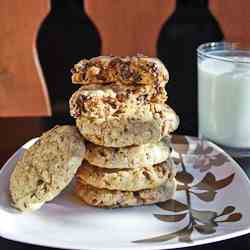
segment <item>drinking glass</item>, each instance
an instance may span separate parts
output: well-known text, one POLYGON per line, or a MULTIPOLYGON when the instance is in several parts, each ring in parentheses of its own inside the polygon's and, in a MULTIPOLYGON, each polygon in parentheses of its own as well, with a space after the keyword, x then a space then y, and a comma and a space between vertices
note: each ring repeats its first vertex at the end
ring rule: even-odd
POLYGON ((218 144, 233 156, 238 157, 250 156, 250 49, 245 47, 241 44, 237 43, 219 42, 213 42, 204 44, 198 47, 197 51, 198 63, 198 107, 199 137, 208 139, 218 144))

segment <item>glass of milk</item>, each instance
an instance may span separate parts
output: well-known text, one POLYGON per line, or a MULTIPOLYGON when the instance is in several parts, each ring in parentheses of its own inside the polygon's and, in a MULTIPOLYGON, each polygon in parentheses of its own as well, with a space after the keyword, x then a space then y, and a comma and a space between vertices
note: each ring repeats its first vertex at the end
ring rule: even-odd
POLYGON ((215 42, 201 45, 197 48, 198 60, 198 103, 199 125, 199 136, 210 140, 221 146, 233 156, 237 157, 250 156, 250 48, 246 49, 237 43, 215 42))

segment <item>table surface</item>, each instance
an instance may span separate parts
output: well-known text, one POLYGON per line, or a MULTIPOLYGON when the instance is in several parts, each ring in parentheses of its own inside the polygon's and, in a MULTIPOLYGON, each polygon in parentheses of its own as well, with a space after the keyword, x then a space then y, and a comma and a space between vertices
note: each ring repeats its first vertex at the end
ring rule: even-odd
MULTIPOLYGON (((53 126, 57 124, 73 124, 74 122, 71 118, 67 117, 61 117, 45 118, 39 117, 33 118, 2 118, 0 124, 0 133, 2 141, 0 148, 0 166, 2 166, 9 157, 22 145, 27 141, 32 138, 39 136, 42 132, 47 130, 53 126)), ((197 250, 201 249, 206 250, 214 250, 223 249, 232 250, 237 248, 239 250, 246 250, 250 249, 250 234, 240 237, 228 240, 201 246, 191 247, 189 249, 197 250)), ((52 249, 50 248, 30 245, 16 242, 5 239, 0 237, 0 249, 17 250, 39 250, 52 249)), ((235 159, 250 178, 250 158, 235 159)), ((192 131, 189 135, 196 135, 192 131)))

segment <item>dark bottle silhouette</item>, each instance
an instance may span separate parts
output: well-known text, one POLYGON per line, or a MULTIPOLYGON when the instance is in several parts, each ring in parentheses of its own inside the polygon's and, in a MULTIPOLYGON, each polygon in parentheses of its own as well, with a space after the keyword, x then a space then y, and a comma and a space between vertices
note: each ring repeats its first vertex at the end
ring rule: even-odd
POLYGON ((70 70, 76 62, 83 58, 89 58, 100 55, 101 49, 101 40, 97 30, 94 24, 86 14, 84 10, 84 0, 51 0, 51 10, 50 12, 43 22, 39 31, 37 41, 37 45, 38 53, 43 73, 47 84, 52 105, 52 110, 55 117, 59 116, 62 121, 64 116, 66 120, 69 116, 68 111, 68 100, 73 92, 79 87, 72 84, 70 77, 71 75, 70 70))
POLYGON ((208 9, 208 0, 176 0, 176 8, 174 12, 165 23, 162 28, 158 39, 157 48, 158 57, 162 60, 169 70, 170 76, 170 80, 166 88, 169 96, 168 103, 173 107, 180 117, 181 122, 178 133, 186 134, 197 135, 198 114, 197 113, 197 62, 196 49, 200 44, 213 41, 221 41, 223 38, 223 34, 215 18, 208 9))

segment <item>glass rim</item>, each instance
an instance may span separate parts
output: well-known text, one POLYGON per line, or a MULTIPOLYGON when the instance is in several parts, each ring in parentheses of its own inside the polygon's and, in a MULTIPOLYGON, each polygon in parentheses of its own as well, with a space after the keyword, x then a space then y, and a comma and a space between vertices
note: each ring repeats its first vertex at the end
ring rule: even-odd
MULTIPOLYGON (((247 47, 243 44, 239 42, 209 42, 207 43, 201 44, 197 49, 197 54, 198 56, 202 56, 213 59, 221 61, 231 62, 235 63, 250 64, 250 47, 247 47), (237 51, 243 53, 248 53, 249 55, 249 60, 247 61, 245 60, 241 60, 242 57, 232 58, 224 56, 220 56, 211 54, 210 52, 216 49, 222 51, 237 51), (206 49, 210 49, 209 51, 205 51, 206 49)), ((248 57, 247 55, 244 57, 248 57)))

